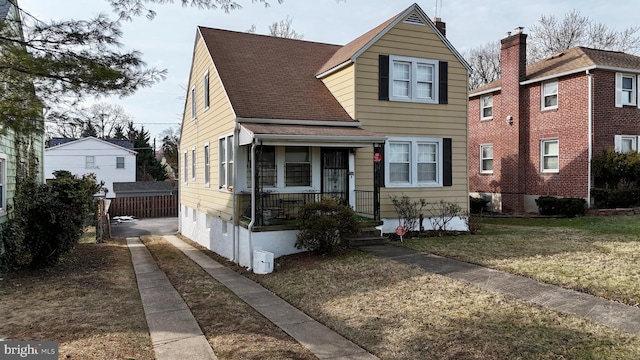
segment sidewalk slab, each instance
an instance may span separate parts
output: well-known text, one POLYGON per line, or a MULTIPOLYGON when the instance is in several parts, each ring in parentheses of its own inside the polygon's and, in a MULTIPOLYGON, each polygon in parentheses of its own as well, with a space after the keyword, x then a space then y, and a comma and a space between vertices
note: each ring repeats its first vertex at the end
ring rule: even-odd
POLYGON ((202 253, 197 249, 172 235, 167 235, 163 237, 201 267, 210 275, 228 288, 240 298, 316 355, 319 359, 372 360, 378 358, 337 333, 316 321, 298 309, 292 306, 262 286, 229 269, 202 253))
POLYGON ((190 359, 217 360, 216 356, 188 307, 180 295, 171 284, 167 277, 158 266, 148 250, 139 238, 126 238, 129 248, 148 327, 154 352, 157 360, 190 359))
POLYGON ((483 289, 498 292, 561 312, 570 313, 613 328, 636 335, 640 335, 640 308, 626 305, 579 292, 540 282, 526 277, 515 275, 476 265, 392 245, 375 245, 358 248, 371 254, 403 263, 418 266, 428 272, 445 276, 475 285, 483 289))

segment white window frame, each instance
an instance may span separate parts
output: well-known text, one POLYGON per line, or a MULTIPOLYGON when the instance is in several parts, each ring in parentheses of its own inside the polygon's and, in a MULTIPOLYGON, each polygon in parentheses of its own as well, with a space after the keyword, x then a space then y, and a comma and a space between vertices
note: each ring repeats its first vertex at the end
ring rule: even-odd
POLYGON ((196 156, 196 149, 194 146, 191 151, 191 158, 192 156, 191 163, 191 169, 192 175, 191 177, 194 182, 196 181, 196 173, 197 169, 196 156))
POLYGON ((7 215, 7 155, 0 153, 0 215, 7 215))
POLYGON ((422 138, 418 137, 388 137, 385 146, 385 187, 390 188, 423 187, 443 187, 443 139, 427 137, 422 138), (391 154, 390 145, 395 143, 404 144, 409 144, 409 182, 391 182, 390 173, 390 166, 391 154), (437 153, 436 156, 436 181, 422 182, 418 182, 418 144, 435 144, 437 153))
POLYGON ((203 155, 204 175, 204 179, 205 187, 209 187, 210 185, 210 147, 209 142, 207 142, 203 144, 203 155))
POLYGON ((493 94, 488 94, 480 97, 480 119, 483 120, 489 120, 493 119, 493 94), (490 107, 491 111, 491 115, 487 116, 485 116, 485 109, 489 109, 490 107), (490 103, 490 105, 486 105, 486 99, 489 99, 490 103))
POLYGON ((541 83, 541 110, 552 110, 558 108, 559 100, 559 84, 557 78, 556 80, 548 81, 541 83), (555 105, 546 106, 546 98, 555 96, 556 101, 555 105), (547 93, 545 91, 545 86, 551 84, 555 84, 555 92, 551 92, 547 93))
POLYGON ((190 91, 190 95, 191 101, 190 100, 191 108, 191 116, 192 120, 195 120, 196 118, 196 88, 197 87, 193 86, 190 91))
POLYGON ((204 109, 205 111, 209 109, 210 105, 210 82, 209 71, 207 70, 203 76, 203 103, 204 109))
POLYGON ((218 155, 219 177, 219 191, 232 191, 234 183, 234 173, 233 169, 234 159, 234 138, 233 134, 227 134, 229 135, 218 137, 218 155))
POLYGON ((542 139, 540 142, 540 168, 542 173, 558 173, 560 168, 560 161, 559 152, 560 154, 559 139, 557 138, 550 138, 546 139, 542 139), (556 169, 549 168, 545 168, 545 159, 548 157, 557 157, 558 168, 556 169), (544 149, 545 151, 545 144, 549 143, 553 143, 557 143, 558 153, 556 154, 545 154, 544 149))
POLYGON ((630 141, 628 140, 632 141, 632 147, 631 151, 639 152, 638 144, 640 144, 640 136, 634 135, 626 135, 622 134, 624 135, 614 135, 614 151, 622 153, 623 151, 623 143, 625 140, 630 141))
POLYGON ((183 160, 183 173, 182 175, 184 179, 184 183, 187 184, 188 182, 188 152, 186 151, 184 151, 183 160))
POLYGON ((124 156, 117 156, 116 159, 116 169, 125 169, 125 167, 126 161, 124 156), (119 159, 122 159, 122 165, 120 168, 119 163, 120 165, 119 159))
POLYGON ((632 106, 636 106, 640 109, 640 91, 638 91, 638 85, 640 82, 640 75, 628 73, 615 73, 615 107, 632 106), (624 78, 630 78, 632 82, 632 87, 630 90, 626 90, 623 88, 624 78), (630 97, 631 101, 624 101, 625 97, 622 95, 626 92, 631 92, 630 97))
POLYGON ((283 169, 284 179, 284 187, 288 188, 295 187, 310 187, 313 182, 312 156, 312 151, 310 147, 297 147, 289 146, 284 148, 284 165, 283 169), (287 168, 289 164, 307 164, 309 167, 309 176, 308 180, 309 184, 307 185, 287 185, 287 168), (291 161, 287 161, 287 149, 306 149, 307 153, 307 162, 291 161))
POLYGON ((480 173, 483 174, 493 174, 494 170, 493 169, 493 162, 494 158, 493 153, 493 144, 481 144, 480 147, 479 157, 480 161, 479 165, 480 173), (491 157, 486 157, 484 156, 484 152, 483 150, 487 148, 491 148, 491 157), (491 160, 491 169, 485 169, 484 164, 485 160, 491 160))
POLYGON ((413 102, 437 104, 439 101, 438 95, 439 81, 438 77, 439 75, 438 67, 439 63, 437 60, 417 58, 413 57, 406 57, 391 55, 389 57, 389 100, 392 101, 413 102), (409 83, 408 96, 402 96, 394 95, 394 81, 404 81, 401 79, 395 80, 394 67, 394 63, 408 63, 410 68, 409 75, 409 83), (430 98, 422 98, 418 97, 418 89, 417 91, 419 81, 417 77, 418 71, 418 65, 425 65, 431 67, 433 71, 432 84, 432 92, 430 98))
POLYGON ((96 168, 95 161, 95 156, 91 155, 86 155, 85 158, 85 168, 88 169, 94 169, 96 168))

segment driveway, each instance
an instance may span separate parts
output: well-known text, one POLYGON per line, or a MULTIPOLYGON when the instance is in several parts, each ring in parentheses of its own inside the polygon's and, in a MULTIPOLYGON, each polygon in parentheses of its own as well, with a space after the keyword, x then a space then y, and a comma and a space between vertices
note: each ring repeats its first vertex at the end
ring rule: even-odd
POLYGON ((135 219, 118 222, 111 221, 111 237, 138 237, 142 235, 170 235, 178 233, 178 217, 172 217, 168 218, 155 218, 135 219))

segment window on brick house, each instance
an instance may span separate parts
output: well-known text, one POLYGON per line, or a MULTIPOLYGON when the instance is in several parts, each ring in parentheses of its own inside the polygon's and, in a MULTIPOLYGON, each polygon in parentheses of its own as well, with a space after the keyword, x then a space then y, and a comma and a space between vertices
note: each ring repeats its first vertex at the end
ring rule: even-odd
POLYGON ((542 110, 555 109, 558 107, 558 84, 557 79, 553 81, 547 82, 542 84, 542 110))
POLYGON ((616 73, 615 86, 615 105, 616 107, 640 105, 640 102, 638 101, 637 80, 638 76, 635 74, 630 74, 616 73))
POLYGON ((490 95, 485 95, 480 98, 481 110, 481 120, 485 120, 492 119, 493 115, 493 98, 492 94, 488 94, 490 95))
POLYGON ((493 144, 484 144, 480 146, 480 173, 489 174, 493 173, 493 144))
POLYGON ((615 151, 622 153, 632 152, 633 151, 638 152, 638 136, 632 135, 614 135, 614 147, 615 151))
POLYGON ((558 139, 546 139, 541 141, 541 172, 559 172, 559 144, 558 139))

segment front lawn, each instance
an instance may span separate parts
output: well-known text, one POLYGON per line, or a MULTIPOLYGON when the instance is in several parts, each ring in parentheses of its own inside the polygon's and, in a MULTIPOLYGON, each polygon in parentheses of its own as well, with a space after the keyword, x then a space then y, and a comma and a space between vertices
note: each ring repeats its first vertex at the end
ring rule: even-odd
POLYGON ((611 217, 585 217, 570 219, 557 219, 489 218, 483 219, 483 228, 478 234, 435 238, 425 238, 408 240, 398 245, 457 259, 532 278, 541 281, 588 293, 608 299, 636 306, 640 304, 640 216, 615 216, 611 217))

